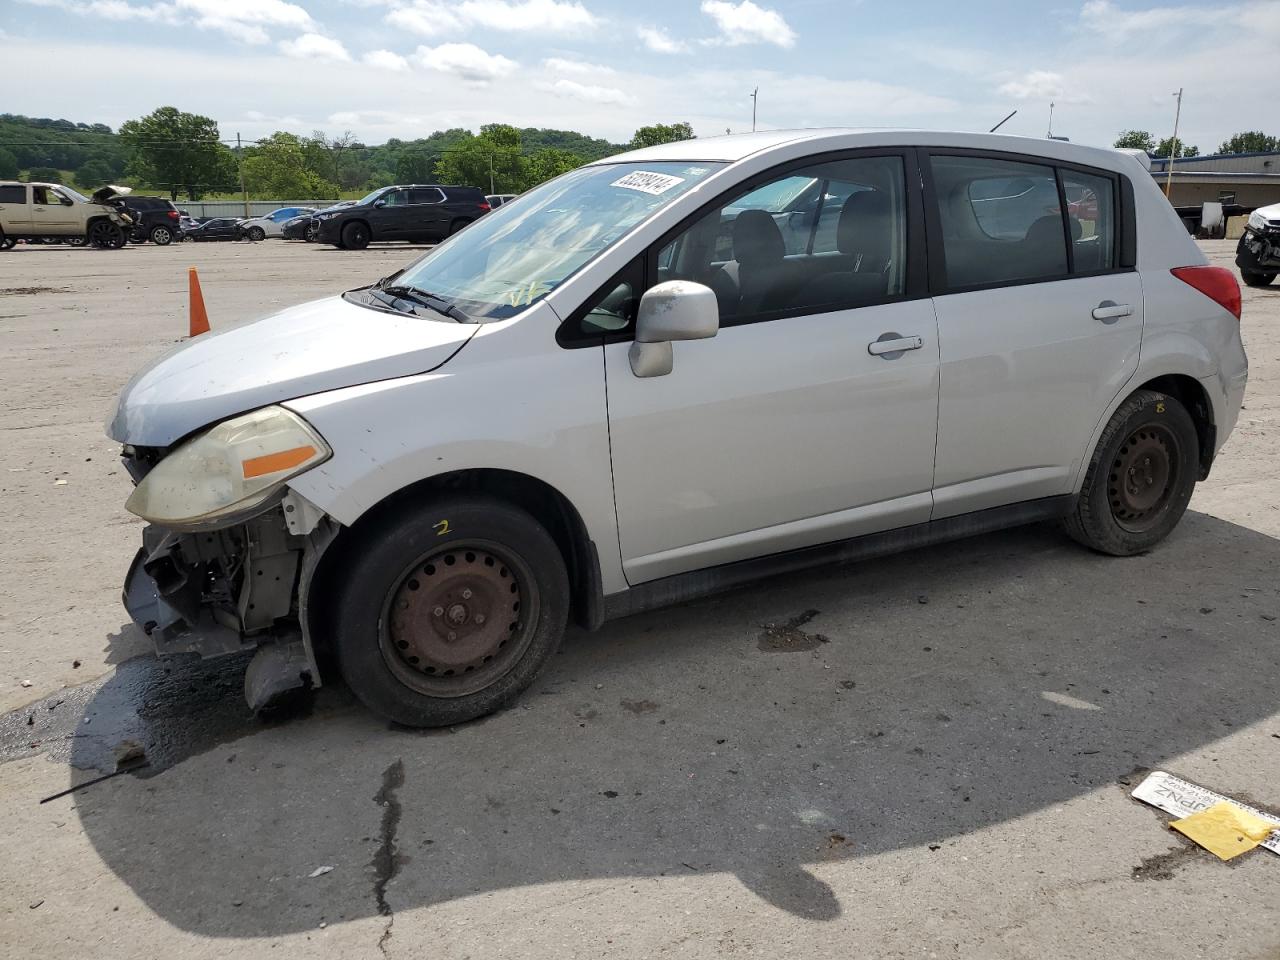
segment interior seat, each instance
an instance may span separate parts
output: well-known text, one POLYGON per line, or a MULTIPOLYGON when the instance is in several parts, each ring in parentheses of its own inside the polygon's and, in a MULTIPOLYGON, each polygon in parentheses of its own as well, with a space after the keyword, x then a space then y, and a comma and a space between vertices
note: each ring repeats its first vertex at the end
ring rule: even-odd
POLYGON ((740 212, 732 223, 732 244, 734 259, 723 267, 724 279, 713 286, 723 305, 724 299, 719 288, 731 282, 736 291, 736 302, 733 314, 747 315, 785 308, 791 305, 802 278, 798 266, 786 259, 784 239, 773 217, 764 210, 751 209, 740 212))
POLYGON ((888 270, 892 261, 893 235, 893 213, 889 198, 878 190, 866 190, 850 195, 842 208, 836 229, 836 245, 840 255, 838 269, 828 271, 807 284, 799 298, 805 306, 824 304, 855 304, 875 301, 885 296, 888 284, 888 270))

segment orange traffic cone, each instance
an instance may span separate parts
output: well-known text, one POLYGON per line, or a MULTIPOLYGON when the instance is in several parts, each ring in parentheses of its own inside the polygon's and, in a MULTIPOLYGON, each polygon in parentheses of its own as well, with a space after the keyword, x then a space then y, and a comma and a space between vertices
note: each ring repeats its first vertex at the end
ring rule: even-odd
POLYGON ((189 338, 211 331, 196 268, 192 266, 189 270, 189 338))

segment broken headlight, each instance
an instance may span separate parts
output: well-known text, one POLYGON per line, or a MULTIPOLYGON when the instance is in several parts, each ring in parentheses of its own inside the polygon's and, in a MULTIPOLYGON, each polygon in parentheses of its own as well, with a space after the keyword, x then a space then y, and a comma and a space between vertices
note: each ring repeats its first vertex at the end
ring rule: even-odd
POLYGON ((198 529, 225 524, 246 518, 280 491, 286 481, 328 459, 333 451, 305 420, 283 407, 270 406, 222 422, 177 447, 144 476, 126 503, 127 510, 153 523, 172 529, 198 529))

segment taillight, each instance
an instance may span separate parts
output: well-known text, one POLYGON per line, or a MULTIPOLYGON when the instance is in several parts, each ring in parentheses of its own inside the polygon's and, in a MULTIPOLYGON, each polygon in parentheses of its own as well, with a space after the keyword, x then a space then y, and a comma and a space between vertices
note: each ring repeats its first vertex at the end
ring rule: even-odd
POLYGON ((174 210, 167 211, 167 216, 171 219, 179 220, 179 215, 178 211, 174 210))
POLYGON ((481 210, 486 212, 490 211, 491 207, 489 203, 487 202, 482 202, 478 205, 481 210))
POLYGON ((1241 295, 1240 288, 1233 272, 1223 267, 1211 266, 1185 266, 1171 269, 1171 273, 1220 305, 1239 319, 1241 315, 1241 295))

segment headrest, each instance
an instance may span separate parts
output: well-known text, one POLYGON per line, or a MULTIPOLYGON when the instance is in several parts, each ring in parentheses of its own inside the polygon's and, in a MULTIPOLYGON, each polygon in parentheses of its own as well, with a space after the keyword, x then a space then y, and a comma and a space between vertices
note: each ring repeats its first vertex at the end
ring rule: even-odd
POLYGON ((733 221, 732 234, 734 258, 741 264, 753 264, 780 262, 785 254, 785 245, 777 224, 769 213, 755 209, 742 211, 733 221))

